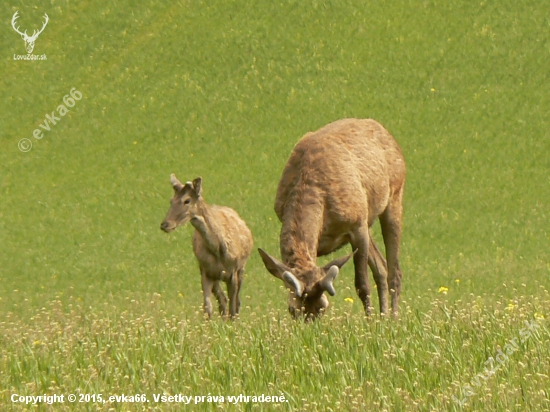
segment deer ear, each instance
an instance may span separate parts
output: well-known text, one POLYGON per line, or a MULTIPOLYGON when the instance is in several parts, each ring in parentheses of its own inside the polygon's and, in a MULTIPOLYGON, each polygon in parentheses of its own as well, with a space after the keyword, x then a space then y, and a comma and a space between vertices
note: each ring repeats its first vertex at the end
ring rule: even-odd
POLYGON ((197 177, 197 178, 193 180, 192 185, 193 183, 193 187, 198 197, 200 197, 202 192, 202 179, 201 177, 197 177))
POLYGON ((182 183, 178 180, 176 176, 172 173, 170 177, 170 181, 175 191, 178 191, 182 189, 183 187, 182 183))
POLYGON ((267 270, 274 276, 284 281, 283 274, 286 272, 290 272, 290 268, 283 263, 277 259, 271 256, 261 248, 257 248, 260 255, 267 270))
POLYGON ((283 263, 277 259, 271 256, 261 248, 257 248, 260 254, 266 268, 271 274, 284 282, 286 286, 290 288, 294 292, 297 297, 302 297, 304 291, 304 287, 302 283, 293 275, 290 268, 283 263))
POLYGON ((350 254, 346 256, 338 258, 323 266, 323 270, 326 272, 333 266, 337 266, 338 269, 341 269, 348 261, 352 256, 354 256, 358 249, 357 249, 350 254))

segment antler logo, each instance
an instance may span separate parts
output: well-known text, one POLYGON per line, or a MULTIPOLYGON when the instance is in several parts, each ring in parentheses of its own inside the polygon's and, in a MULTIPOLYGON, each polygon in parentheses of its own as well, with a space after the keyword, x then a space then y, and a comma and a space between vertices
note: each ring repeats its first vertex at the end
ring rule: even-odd
POLYGON ((13 28, 17 33, 21 35, 22 38, 25 42, 25 46, 28 54, 32 53, 34 48, 36 39, 42 32, 46 26, 49 20, 48 14, 44 13, 45 20, 41 29, 39 30, 34 30, 32 36, 28 36, 26 30, 23 32, 20 31, 18 27, 16 27, 16 21, 19 17, 18 10, 13 16, 11 23, 13 28))

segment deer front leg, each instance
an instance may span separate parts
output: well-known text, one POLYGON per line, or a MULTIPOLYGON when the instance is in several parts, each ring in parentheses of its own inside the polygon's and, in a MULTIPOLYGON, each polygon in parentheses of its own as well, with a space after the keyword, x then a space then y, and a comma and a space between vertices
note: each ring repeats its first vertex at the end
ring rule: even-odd
POLYGON ((203 306, 204 312, 208 317, 210 320, 212 316, 212 308, 211 297, 214 284, 214 281, 213 281, 207 277, 205 272, 201 270, 201 279, 203 295, 204 302, 203 306))
POLYGON ((368 263, 369 241, 369 229, 366 223, 354 234, 352 241, 352 248, 357 250, 354 256, 355 278, 355 283, 356 291, 363 304, 367 316, 372 315, 372 310, 370 294, 370 289, 368 275, 368 263))
POLYGON ((220 285, 219 281, 215 281, 214 284, 213 288, 213 292, 217 299, 219 304, 219 312, 222 317, 226 316, 227 314, 227 298, 224 293, 220 285))
POLYGON ((237 271, 238 278, 238 282, 237 301, 237 313, 241 312, 240 311, 241 302, 240 299, 240 293, 242 286, 244 278, 244 274, 245 270, 246 269, 242 268, 237 271))
POLYGON ((373 240, 369 232, 369 245, 368 264, 372 271, 377 286, 381 315, 386 315, 388 312, 388 292, 387 269, 387 265, 385 260, 373 240))
POLYGON ((401 233, 402 205, 402 197, 403 187, 400 192, 396 193, 391 200, 387 208, 380 217, 382 232, 386 248, 386 252, 388 273, 388 284, 390 291, 391 297, 392 315, 398 316, 398 308, 401 289, 402 274, 399 263, 399 250, 401 233))
POLYGON ((233 319, 239 312, 239 278, 238 271, 233 271, 233 272, 230 278, 227 282, 228 291, 229 299, 229 305, 230 315, 233 319))

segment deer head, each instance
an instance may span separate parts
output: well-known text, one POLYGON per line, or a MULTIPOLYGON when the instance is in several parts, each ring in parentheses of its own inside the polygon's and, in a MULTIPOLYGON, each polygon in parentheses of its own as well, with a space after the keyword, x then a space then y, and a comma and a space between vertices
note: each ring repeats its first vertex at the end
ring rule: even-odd
POLYGON ((173 173, 170 178, 170 180, 174 190, 174 195, 170 202, 171 206, 164 220, 161 225, 161 229, 167 233, 186 223, 196 214, 197 208, 202 200, 201 194, 202 192, 202 179, 199 177, 192 182, 188 182, 184 184, 181 183, 173 173))
POLYGON ((44 13, 45 20, 41 29, 39 30, 34 30, 32 35, 30 36, 27 35, 26 30, 23 32, 20 31, 18 27, 16 27, 16 21, 19 17, 17 11, 13 16, 11 23, 13 28, 17 33, 21 35, 22 38, 25 42, 25 46, 28 54, 31 54, 34 48, 36 39, 46 26, 49 20, 48 14, 44 13))
POLYGON ((308 268, 291 268, 289 267, 260 248, 258 250, 265 266, 272 275, 283 281, 289 292, 289 312, 296 319, 302 317, 307 321, 313 320, 322 315, 329 305, 328 300, 324 294, 325 290, 329 295, 334 296, 336 293, 333 283, 343 265, 354 255, 357 250, 349 255, 334 260, 321 268, 314 265, 308 268))

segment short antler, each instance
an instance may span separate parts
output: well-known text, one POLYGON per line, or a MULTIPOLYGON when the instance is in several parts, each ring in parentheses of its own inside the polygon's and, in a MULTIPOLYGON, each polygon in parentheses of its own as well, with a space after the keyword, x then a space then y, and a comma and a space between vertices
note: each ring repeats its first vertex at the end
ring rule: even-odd
POLYGON ((328 270, 326 275, 324 277, 320 282, 321 289, 327 291, 333 297, 336 293, 333 283, 336 277, 338 276, 339 272, 339 268, 335 265, 328 270))
POLYGON ((291 285, 293 286, 293 290, 295 294, 298 298, 302 297, 304 289, 302 283, 289 271, 285 271, 283 274, 282 278, 291 285))
POLYGON ((172 173, 170 177, 170 181, 172 185, 175 190, 180 190, 182 189, 184 185, 179 181, 174 173, 172 173))

